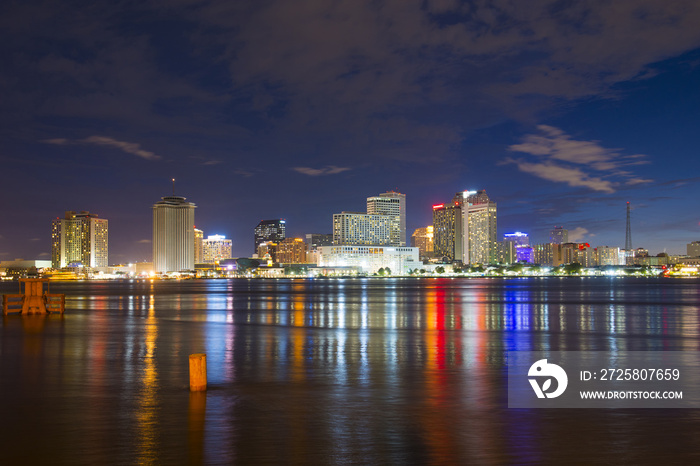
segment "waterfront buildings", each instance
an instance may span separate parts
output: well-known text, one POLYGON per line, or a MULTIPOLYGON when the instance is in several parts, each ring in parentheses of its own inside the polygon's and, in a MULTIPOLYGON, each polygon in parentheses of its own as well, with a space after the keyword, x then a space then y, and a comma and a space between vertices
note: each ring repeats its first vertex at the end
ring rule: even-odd
POLYGON ((432 224, 423 228, 417 228, 411 236, 411 247, 417 247, 419 250, 419 255, 421 259, 428 259, 434 257, 434 228, 432 224))
POLYGON ((597 246, 598 261, 598 265, 603 266, 617 266, 624 265, 625 259, 624 253, 619 247, 597 246))
POLYGON ((108 266, 108 220, 99 218, 94 214, 84 211, 77 213, 73 211, 66 211, 64 218, 56 218, 52 223, 52 258, 51 262, 53 268, 62 268, 72 264, 78 264, 91 268, 108 266))
POLYGON ((460 205, 450 204, 433 205, 433 222, 434 234, 433 241, 434 253, 436 257, 444 262, 450 263, 462 259, 462 211, 460 205))
POLYGON ((457 192, 450 204, 433 205, 434 249, 437 256, 448 262, 459 261, 465 264, 495 264, 498 260, 496 235, 497 217, 497 204, 492 202, 484 190, 457 192))
POLYGON ((406 199, 405 194, 394 192, 386 192, 373 197, 367 198, 367 214, 377 214, 390 216, 393 219, 391 224, 389 245, 402 247, 406 245, 406 199))
POLYGON ((254 251, 258 251, 259 246, 263 243, 270 242, 278 243, 282 241, 286 238, 286 221, 283 219, 275 219, 271 220, 263 220, 255 227, 254 236, 254 251))
POLYGON ((343 213, 333 215, 333 241, 334 245, 390 245, 392 228, 395 226, 395 219, 389 215, 360 213, 356 212, 341 212, 343 213))
POLYGON ((392 274, 405 274, 414 269, 419 268, 423 265, 419 260, 418 248, 406 247, 374 246, 349 246, 323 246, 319 248, 319 256, 318 267, 359 267, 365 273, 375 274, 381 269, 389 268, 392 274))
POLYGON ((203 259, 202 263, 212 264, 217 263, 224 259, 228 259, 232 257, 232 241, 224 236, 222 235, 210 235, 203 242, 203 259))
POLYGON ((153 205, 153 260, 155 272, 160 273, 187 271, 194 270, 195 245, 194 224, 194 214, 195 204, 186 202, 186 198, 178 196, 168 196, 153 205))
POLYGON ((302 238, 288 238, 277 244, 276 262, 282 264, 302 264, 307 262, 307 246, 302 238))

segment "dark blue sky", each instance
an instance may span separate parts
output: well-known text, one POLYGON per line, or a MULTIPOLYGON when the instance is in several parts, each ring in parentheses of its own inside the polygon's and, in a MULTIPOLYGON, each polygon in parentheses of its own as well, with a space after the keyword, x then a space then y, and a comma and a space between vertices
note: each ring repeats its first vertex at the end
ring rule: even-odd
POLYGON ((431 223, 431 204, 449 201, 456 191, 484 188, 498 205, 499 234, 516 230, 530 232, 533 243, 544 242, 552 225, 565 225, 576 239, 596 245, 624 246, 626 201, 633 203, 633 245, 656 252, 684 253, 686 243, 700 239, 699 189, 700 173, 700 4, 696 1, 400 1, 240 1, 42 2, 5 0, 0 7, 0 153, 3 220, 0 224, 0 259, 50 257, 50 221, 67 210, 88 210, 110 220, 110 263, 151 259, 151 205, 171 192, 170 178, 177 178, 177 193, 197 204, 196 223, 206 233, 232 237, 235 256, 251 255, 253 229, 260 219, 286 218, 290 235, 331 232, 331 214, 345 210, 364 210, 366 197, 393 189, 407 194, 408 231, 431 223))

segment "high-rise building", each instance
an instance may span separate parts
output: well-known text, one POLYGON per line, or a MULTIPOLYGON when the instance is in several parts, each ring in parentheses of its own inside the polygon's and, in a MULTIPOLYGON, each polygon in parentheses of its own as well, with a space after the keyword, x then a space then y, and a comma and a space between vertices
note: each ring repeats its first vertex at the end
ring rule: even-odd
POLYGON ((394 222, 393 217, 388 215, 357 213, 356 212, 341 212, 343 213, 333 215, 333 239, 334 245, 390 245, 391 241, 391 233, 394 222))
POLYGON ((411 247, 419 247, 419 256, 422 258, 431 258, 434 254, 434 228, 432 224, 426 227, 416 229, 411 237, 411 247))
POLYGON ((257 251, 261 243, 268 242, 273 242, 278 243, 282 241, 286 238, 286 221, 283 219, 275 219, 271 220, 263 220, 255 227, 254 240, 254 251, 257 251))
POLYGON ((561 244, 553 243, 543 244, 533 246, 534 263, 546 266, 558 266, 564 263, 563 249, 561 244))
POLYGON ((406 245, 406 198, 405 194, 394 192, 386 192, 373 197, 367 198, 367 214, 373 214, 388 215, 392 217, 392 225, 390 233, 390 245, 402 247, 406 245))
POLYGON ((222 235, 210 235, 203 242, 203 263, 217 263, 224 259, 229 259, 232 255, 232 241, 224 236, 222 235))
POLYGON ((307 245, 302 238, 287 238, 277 245, 277 251, 276 262, 283 264, 301 264, 306 263, 307 259, 306 249, 307 245))
POLYGON ((52 267, 61 268, 73 263, 79 263, 86 267, 108 267, 108 221, 86 211, 81 212, 67 211, 63 219, 57 218, 52 222, 52 267))
POLYGON ((461 260, 463 253, 462 247, 463 243, 463 230, 462 211, 461 206, 453 204, 443 204, 433 205, 433 229, 434 233, 433 242, 433 249, 436 257, 447 262, 453 262, 456 260, 461 260))
POLYGON ((204 255, 203 250, 203 241, 204 239, 202 230, 195 228, 194 231, 195 244, 194 247, 194 260, 195 264, 199 264, 203 263, 203 259, 204 255))
POLYGON ((278 262, 276 261, 278 243, 270 241, 268 242, 264 242, 259 245, 257 251, 258 258, 262 260, 266 260, 271 263, 278 262))
POLYGON ((598 264, 601 266, 613 266, 624 265, 624 253, 622 253, 619 247, 598 246, 597 250, 598 258, 598 264))
POLYGON ((692 242, 687 244, 687 256, 692 257, 700 257, 700 241, 694 241, 692 242))
MULTIPOLYGON (((463 233, 463 264, 493 264, 497 262, 497 204, 491 201, 484 189, 476 192, 466 191, 462 193, 463 233)), ((458 199, 460 193, 457 193, 456 199, 458 199)))
POLYGON ((333 245, 333 234, 315 234, 311 233, 306 235, 306 243, 309 252, 321 246, 328 246, 333 245))
POLYGON ((550 243, 555 244, 559 244, 559 245, 563 244, 568 243, 568 230, 563 228, 562 226, 555 226, 550 232, 550 243))
POLYGON ((153 260, 155 272, 159 273, 187 271, 194 270, 195 245, 194 226, 194 214, 195 204, 186 202, 186 198, 178 196, 168 196, 153 205, 153 260))

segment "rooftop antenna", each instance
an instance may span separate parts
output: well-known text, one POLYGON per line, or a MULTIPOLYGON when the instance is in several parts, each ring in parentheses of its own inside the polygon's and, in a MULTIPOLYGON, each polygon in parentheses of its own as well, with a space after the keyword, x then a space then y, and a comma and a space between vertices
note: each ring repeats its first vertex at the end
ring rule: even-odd
POLYGON ((626 229, 625 250, 630 251, 628 250, 632 250, 631 228, 630 219, 630 202, 627 202, 627 210, 626 229))
POLYGON ((175 195, 175 180, 176 179, 172 178, 173 190, 173 198, 175 195))

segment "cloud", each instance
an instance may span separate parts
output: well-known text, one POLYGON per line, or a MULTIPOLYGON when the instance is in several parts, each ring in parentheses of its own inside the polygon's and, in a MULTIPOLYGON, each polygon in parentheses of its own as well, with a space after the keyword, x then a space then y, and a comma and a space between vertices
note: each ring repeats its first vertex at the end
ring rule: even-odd
POLYGON ((539 134, 527 134, 521 143, 508 146, 509 151, 524 153, 531 156, 529 160, 507 158, 506 163, 515 163, 520 170, 550 181, 565 183, 573 187, 585 187, 599 192, 613 193, 619 185, 624 184, 631 186, 651 182, 652 180, 640 178, 623 168, 648 163, 644 154, 624 155, 620 149, 604 148, 598 141, 576 140, 560 129, 546 125, 538 125, 539 134))
POLYGON ((307 167, 293 167, 292 170, 296 171, 303 174, 310 176, 321 176, 332 175, 340 173, 351 170, 350 168, 346 167, 341 167, 330 165, 323 168, 318 169, 307 167))
MULTIPOLYGON (((568 240, 571 242, 582 242, 589 233, 587 229, 582 227, 578 227, 572 230, 569 230, 568 235, 568 240)), ((594 235, 588 235, 591 236, 596 236, 594 235)))
POLYGON ((153 241, 149 239, 143 239, 138 241, 137 242, 137 243, 144 244, 149 244, 153 241))
POLYGON ((43 252, 38 254, 38 257, 43 257, 50 256, 51 254, 47 252, 43 252))
POLYGON ((152 152, 142 149, 140 145, 141 144, 121 141, 108 137, 95 135, 84 139, 72 140, 62 138, 48 139, 41 142, 56 145, 92 145, 112 147, 147 160, 157 160, 162 158, 162 157, 152 152))

